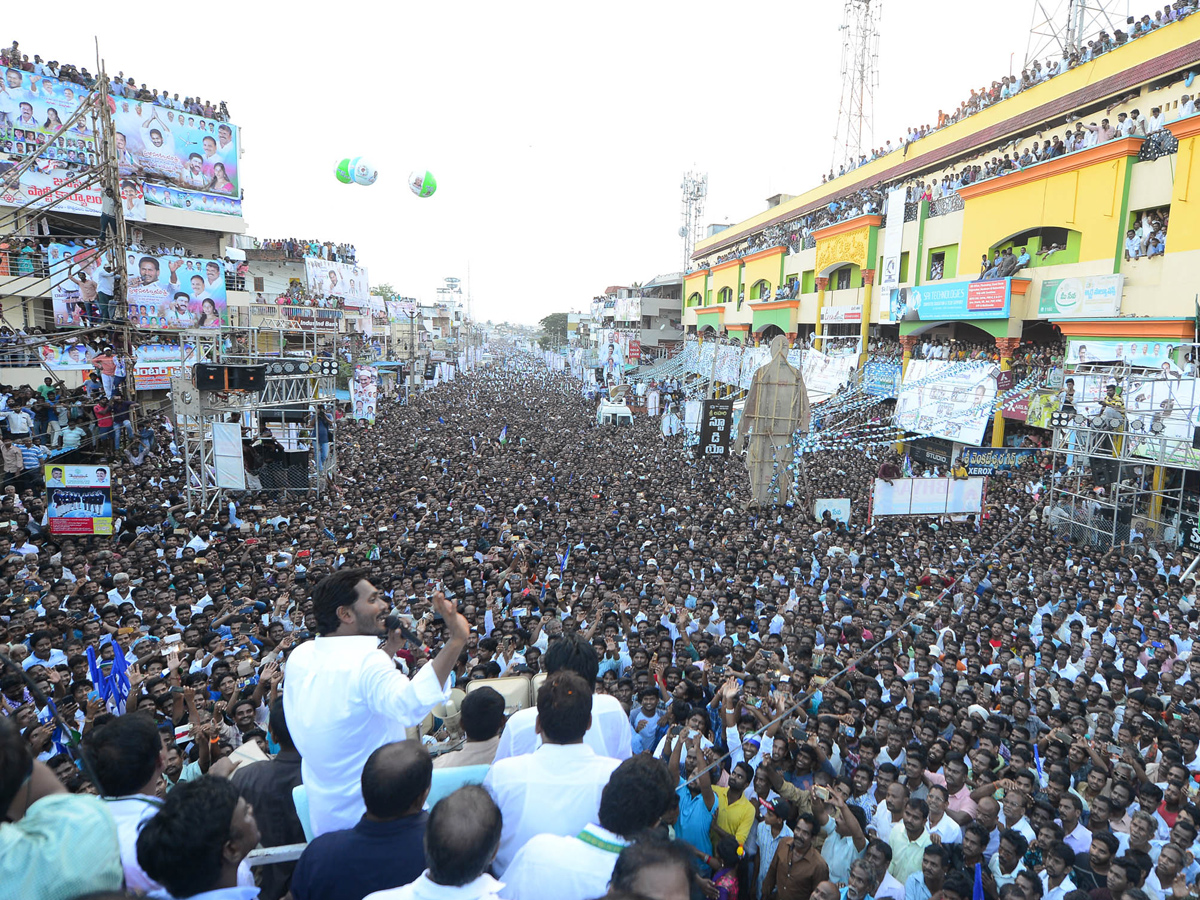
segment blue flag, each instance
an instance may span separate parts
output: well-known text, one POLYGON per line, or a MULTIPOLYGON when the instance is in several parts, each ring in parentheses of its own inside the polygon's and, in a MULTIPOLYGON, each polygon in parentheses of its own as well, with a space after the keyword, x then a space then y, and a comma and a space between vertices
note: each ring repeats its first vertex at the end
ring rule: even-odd
POLYGON ((504 445, 507 441, 507 425, 503 426, 499 436, 499 443, 504 445))
POLYGON ((975 863, 974 881, 972 893, 972 900, 984 900, 984 892, 982 882, 982 878, 981 863, 975 863))

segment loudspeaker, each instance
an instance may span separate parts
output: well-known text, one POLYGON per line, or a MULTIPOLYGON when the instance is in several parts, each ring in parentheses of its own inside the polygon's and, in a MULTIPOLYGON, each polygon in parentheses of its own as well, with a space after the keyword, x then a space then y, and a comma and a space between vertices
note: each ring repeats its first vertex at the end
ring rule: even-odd
POLYGON ((194 375, 197 388, 201 390, 216 391, 223 391, 227 389, 225 367, 212 364, 197 364, 194 368, 194 375))
POLYGON ((1200 426, 1194 429, 1192 445, 1193 449, 1200 449, 1200 426))
POLYGON ((251 366, 234 366, 228 367, 228 385, 230 390, 251 391, 257 392, 264 389, 266 376, 266 364, 251 366))

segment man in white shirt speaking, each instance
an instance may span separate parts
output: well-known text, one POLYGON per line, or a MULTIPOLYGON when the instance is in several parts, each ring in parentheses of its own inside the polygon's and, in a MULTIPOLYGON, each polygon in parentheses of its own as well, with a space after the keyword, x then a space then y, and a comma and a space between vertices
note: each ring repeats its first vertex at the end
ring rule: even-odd
POLYGON ((675 783, 661 760, 640 754, 624 761, 613 772, 601 795, 597 824, 589 824, 575 836, 540 834, 533 837, 516 855, 506 872, 501 896, 507 900, 580 900, 602 896, 607 890, 617 858, 623 848, 647 830, 655 827, 673 804, 675 783))
POLYGON ((602 793, 619 761, 598 755, 583 740, 591 722, 591 685, 575 672, 560 671, 550 675, 538 691, 536 729, 544 743, 531 753, 495 761, 483 784, 498 805, 503 818, 503 831, 494 866, 500 878, 521 848, 537 834, 566 836, 577 835, 597 819, 602 793))
POLYGON ((434 611, 445 619, 447 634, 443 649, 410 680, 396 669, 393 659, 403 642, 398 629, 388 635, 386 621, 390 604, 368 580, 369 569, 343 569, 322 580, 311 593, 319 637, 296 648, 287 661, 284 695, 285 713, 294 742, 303 757, 302 776, 308 799, 311 826, 316 834, 353 827, 365 811, 360 782, 362 770, 369 754, 385 744, 406 739, 405 728, 417 726, 432 707, 448 698, 447 681, 469 635, 469 625, 440 591, 433 598, 434 611), (378 642, 387 635, 381 652, 378 642))
MULTIPOLYGON (((632 756, 632 731, 628 716, 614 695, 593 695, 591 699, 591 722, 583 741, 594 750, 597 755, 610 757, 619 761, 632 756)), ((591 644, 579 636, 562 636, 550 641, 540 663, 548 675, 565 669, 574 672, 583 678, 591 690, 598 677, 599 660, 591 644)), ((538 715, 537 708, 521 709, 510 717, 503 729, 495 756, 495 761, 532 752, 541 744, 541 738, 535 726, 538 715)))

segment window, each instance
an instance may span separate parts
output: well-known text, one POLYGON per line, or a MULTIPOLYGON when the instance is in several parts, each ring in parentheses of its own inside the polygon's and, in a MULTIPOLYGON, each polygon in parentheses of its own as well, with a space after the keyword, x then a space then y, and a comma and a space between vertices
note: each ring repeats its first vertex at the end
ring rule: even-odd
POLYGON ((717 300, 718 304, 725 304, 730 303, 733 299, 733 293, 731 288, 725 287, 719 291, 717 300))
POLYGON ((956 278, 958 269, 958 244, 931 247, 927 261, 927 267, 923 277, 928 281, 935 281, 956 278))
POLYGON ((265 292, 264 278, 262 277, 255 276, 253 280, 254 288, 255 292, 265 292))
POLYGON ((750 294, 751 300, 759 301, 771 299, 772 294, 770 283, 764 279, 761 279, 752 286, 750 294))
POLYGON ((701 296, 699 292, 693 292, 688 298, 686 304, 689 307, 696 307, 701 305, 701 296))
POLYGON ((1170 214, 1170 206, 1165 206, 1131 212, 1124 239, 1124 260, 1153 257, 1164 254, 1170 214))

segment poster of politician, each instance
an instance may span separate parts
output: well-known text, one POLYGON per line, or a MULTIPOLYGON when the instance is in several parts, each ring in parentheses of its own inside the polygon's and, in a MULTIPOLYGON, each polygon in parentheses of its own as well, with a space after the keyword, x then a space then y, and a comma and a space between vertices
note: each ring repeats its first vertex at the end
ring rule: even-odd
POLYGON ((152 104, 124 98, 112 98, 119 172, 124 177, 131 177, 161 184, 172 184, 182 189, 239 198, 237 135, 234 125, 152 104))
POLYGON ((988 423, 991 419, 997 390, 995 366, 944 361, 911 360, 905 373, 895 412, 895 422, 909 432, 932 435, 973 445, 980 444, 988 423))
POLYGON ((136 327, 169 330, 189 328, 217 328, 228 323, 227 297, 223 260, 128 253, 126 258, 128 315, 130 324, 136 327))
POLYGON ((377 367, 369 366, 356 366, 350 386, 350 391, 354 418, 373 423, 375 418, 379 379, 377 367))
POLYGON ((51 534, 90 535, 112 535, 111 469, 103 466, 89 466, 52 463, 44 466, 44 474, 48 497, 48 517, 51 534))
POLYGON ((353 264, 309 257, 305 259, 306 276, 310 293, 317 297, 343 297, 346 307, 361 308, 369 305, 370 288, 367 268, 353 264))

